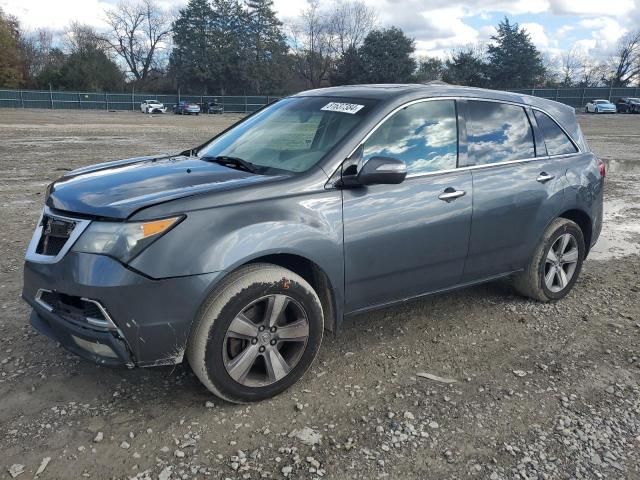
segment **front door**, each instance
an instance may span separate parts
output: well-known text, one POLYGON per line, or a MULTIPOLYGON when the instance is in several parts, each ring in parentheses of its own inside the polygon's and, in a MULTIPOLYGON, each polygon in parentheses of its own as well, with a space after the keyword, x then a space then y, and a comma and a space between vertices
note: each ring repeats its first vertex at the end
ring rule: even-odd
POLYGON ((460 281, 467 252, 472 210, 472 180, 470 171, 456 171, 458 138, 455 100, 430 100, 412 104, 395 113, 374 131, 359 150, 363 163, 373 156, 384 156, 403 160, 407 164, 408 176, 400 185, 377 185, 343 190, 343 203, 346 313, 407 298, 453 286, 460 281))

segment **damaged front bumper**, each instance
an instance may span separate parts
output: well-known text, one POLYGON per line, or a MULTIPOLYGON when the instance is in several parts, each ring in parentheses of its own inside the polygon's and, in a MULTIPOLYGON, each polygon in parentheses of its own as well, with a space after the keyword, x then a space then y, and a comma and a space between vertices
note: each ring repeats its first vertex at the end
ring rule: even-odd
POLYGON ((164 279, 152 279, 130 269, 110 257, 69 251, 59 261, 42 263, 27 257, 24 268, 24 284, 22 296, 33 308, 31 323, 40 332, 60 342, 62 346, 88 360, 107 366, 154 366, 176 364, 182 361, 191 325, 203 301, 221 273, 216 273, 164 279))

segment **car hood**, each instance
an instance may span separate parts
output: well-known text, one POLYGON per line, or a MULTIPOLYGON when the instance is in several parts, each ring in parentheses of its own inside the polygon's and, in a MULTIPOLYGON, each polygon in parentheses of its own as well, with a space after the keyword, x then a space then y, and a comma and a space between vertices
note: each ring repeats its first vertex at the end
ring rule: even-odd
POLYGON ((101 164, 72 171, 50 185, 46 201, 47 206, 61 211, 98 217, 123 219, 146 207, 171 200, 204 193, 240 188, 274 180, 280 177, 259 175, 200 160, 194 157, 180 156, 161 156, 157 157, 142 157, 101 164))

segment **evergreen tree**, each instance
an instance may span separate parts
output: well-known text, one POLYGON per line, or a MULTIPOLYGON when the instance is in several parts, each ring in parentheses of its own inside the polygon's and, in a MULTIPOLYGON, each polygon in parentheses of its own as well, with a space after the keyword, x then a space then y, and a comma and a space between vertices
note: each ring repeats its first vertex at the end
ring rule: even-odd
POLYGON ((263 93, 272 93, 278 91, 288 75, 288 69, 289 63, 287 54, 288 48, 285 37, 282 31, 282 24, 278 19, 275 13, 272 0, 246 0, 248 12, 251 59, 249 71, 251 81, 252 91, 258 94, 263 93))
POLYGON ((363 65, 363 81, 374 83, 401 83, 411 81, 416 68, 416 63, 412 56, 415 50, 414 41, 406 36, 402 30, 394 27, 388 29, 374 30, 368 34, 359 50, 359 55, 363 65))
POLYGON ((422 82, 427 82, 442 79, 444 69, 444 65, 442 60, 436 57, 424 57, 419 60, 418 67, 416 74, 416 80, 422 82))
POLYGON ((451 58, 446 60, 443 75, 443 80, 448 83, 477 87, 487 87, 487 79, 486 74, 487 66, 477 51, 470 47, 453 54, 451 58))
POLYGON ((491 37, 495 43, 488 47, 489 67, 489 78, 492 88, 521 88, 535 86, 544 78, 545 70, 541 55, 533 43, 528 33, 516 23, 511 23, 506 17, 498 26, 497 35, 491 37))
POLYGON ((173 73, 180 87, 195 91, 202 91, 206 93, 210 86, 213 74, 210 67, 211 47, 210 43, 213 32, 213 26, 214 12, 207 0, 189 0, 187 6, 181 10, 173 25, 174 46, 170 58, 170 69, 173 73))
POLYGON ((335 70, 331 76, 331 85, 346 85, 359 83, 362 79, 364 74, 364 69, 362 60, 358 51, 355 47, 350 46, 339 59, 336 64, 335 70))

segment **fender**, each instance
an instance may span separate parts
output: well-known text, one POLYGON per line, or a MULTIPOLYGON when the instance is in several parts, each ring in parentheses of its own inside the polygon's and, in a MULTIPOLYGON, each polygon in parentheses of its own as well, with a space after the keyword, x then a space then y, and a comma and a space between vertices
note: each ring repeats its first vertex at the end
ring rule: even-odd
MULTIPOLYGON (((129 264, 132 268, 154 279, 161 279, 232 271, 242 265, 268 255, 287 254, 302 257, 317 265, 327 276, 332 286, 337 310, 341 311, 344 297, 344 271, 342 209, 342 193, 338 190, 321 190, 283 198, 234 204, 226 206, 186 212, 186 219, 175 228, 152 244, 129 264)), ((221 279, 223 275, 216 275, 216 283, 221 279)))

